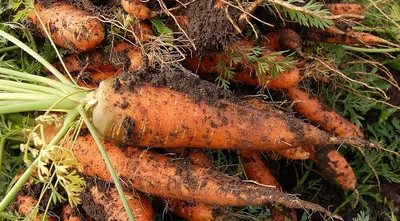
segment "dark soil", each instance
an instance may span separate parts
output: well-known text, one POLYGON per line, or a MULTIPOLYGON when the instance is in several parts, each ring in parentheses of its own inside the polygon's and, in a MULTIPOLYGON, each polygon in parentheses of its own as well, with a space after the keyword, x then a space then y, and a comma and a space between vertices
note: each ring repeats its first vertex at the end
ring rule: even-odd
MULTIPOLYGON (((235 34, 236 31, 232 24, 228 19, 224 8, 215 8, 214 5, 216 1, 214 0, 201 0, 189 5, 185 12, 189 23, 187 33, 194 41, 197 51, 201 56, 218 50, 221 51, 228 43, 235 34)), ((241 12, 229 6, 229 15, 234 22, 238 25, 237 22, 241 12)))
POLYGON ((94 220, 99 221, 107 220, 107 215, 105 211, 103 206, 95 203, 94 202, 90 193, 90 189, 94 186, 98 188, 100 192, 105 193, 107 189, 109 189, 111 184, 100 180, 100 179, 93 177, 89 177, 83 175, 83 174, 81 175, 85 177, 85 180, 86 184, 85 189, 81 195, 82 203, 82 207, 88 215, 94 219, 94 220))
MULTIPOLYGON (((387 96, 390 97, 390 103, 396 106, 400 106, 400 92, 397 88, 393 87, 389 89, 387 93, 387 96)), ((400 85, 400 71, 393 71, 393 76, 397 83, 400 85)), ((400 120, 400 111, 397 111, 394 115, 396 118, 400 120)))

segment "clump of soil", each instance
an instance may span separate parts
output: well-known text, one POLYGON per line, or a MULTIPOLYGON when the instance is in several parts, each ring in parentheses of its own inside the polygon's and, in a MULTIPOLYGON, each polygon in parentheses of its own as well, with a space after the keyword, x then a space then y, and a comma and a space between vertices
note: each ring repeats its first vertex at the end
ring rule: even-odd
MULTIPOLYGON (((222 51, 224 47, 230 42, 230 38, 235 35, 236 31, 226 14, 224 7, 214 7, 216 0, 200 0, 202 1, 197 1, 189 5, 185 11, 188 18, 188 22, 187 33, 194 42, 196 46, 197 52, 201 55, 205 55, 217 50, 222 51)), ((237 21, 242 12, 229 6, 228 12, 231 19, 238 25, 237 21)))

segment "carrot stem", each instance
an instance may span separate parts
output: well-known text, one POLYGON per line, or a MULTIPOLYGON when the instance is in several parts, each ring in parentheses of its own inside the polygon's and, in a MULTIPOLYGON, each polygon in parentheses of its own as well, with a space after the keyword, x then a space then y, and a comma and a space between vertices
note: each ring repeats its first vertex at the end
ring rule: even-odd
POLYGON ((387 53, 396 52, 400 52, 400 48, 362 48, 350 46, 344 45, 342 45, 343 48, 347 50, 359 52, 372 53, 387 53))
POLYGON ((5 38, 15 44, 29 54, 34 58, 37 60, 56 76, 60 81, 67 85, 73 85, 66 77, 65 78, 61 72, 60 72, 54 67, 46 60, 36 52, 34 51, 22 42, 13 36, 1 30, 0 31, 0 36, 4 37, 5 38))
MULTIPOLYGON (((0 203, 0 213, 1 213, 6 209, 10 202, 14 199, 16 195, 23 186, 32 175, 33 172, 37 167, 39 161, 39 157, 32 162, 32 163, 10 190, 6 195, 2 201, 0 203)), ((61 129, 48 145, 54 145, 56 144, 62 139, 69 129, 71 125, 70 124, 79 116, 79 112, 75 110, 70 111, 65 119, 65 120, 61 129)))
POLYGON ((0 49, 0 53, 3 53, 14 50, 19 49, 19 46, 15 45, 13 46, 11 46, 0 49))
POLYGON ((89 119, 86 115, 85 111, 81 105, 77 109, 83 119, 93 138, 95 142, 98 147, 101 154, 108 168, 113 179, 115 185, 120 196, 130 221, 135 221, 135 219, 130 208, 123 190, 118 177, 112 165, 107 153, 104 148, 100 139, 97 131, 89 119))

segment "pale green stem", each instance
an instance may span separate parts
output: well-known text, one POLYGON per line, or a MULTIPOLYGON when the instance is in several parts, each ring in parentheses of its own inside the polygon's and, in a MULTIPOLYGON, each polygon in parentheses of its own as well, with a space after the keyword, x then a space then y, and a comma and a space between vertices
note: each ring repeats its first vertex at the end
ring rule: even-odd
POLYGON ((369 48, 363 48, 355 47, 344 45, 342 45, 343 48, 347 50, 359 52, 372 53, 385 53, 400 52, 400 48, 381 48, 377 49, 369 48))
POLYGON ((49 94, 56 94, 62 96, 66 94, 63 92, 50 87, 47 87, 33 84, 29 83, 25 83, 8 80, 4 80, 0 79, 0 90, 2 85, 5 85, 18 88, 27 89, 35 91, 43 92, 49 94))
POLYGON ((37 60, 52 73, 62 82, 68 85, 73 85, 65 76, 54 67, 45 59, 22 42, 13 36, 1 30, 0 31, 0 35, 18 46, 30 55, 37 60))
MULTIPOLYGON (((2 201, 0 203, 0 213, 2 213, 13 199, 15 198, 15 196, 22 187, 31 176, 33 172, 36 168, 40 158, 36 158, 33 162, 14 185, 6 195, 2 201)), ((79 112, 74 109, 70 112, 68 114, 61 129, 48 145, 54 145, 58 143, 64 136, 69 129, 70 128, 70 124, 79 116, 79 112)))
POLYGON ((0 49, 0 53, 4 53, 9 51, 19 49, 20 47, 16 45, 12 46, 11 46, 3 48, 0 49))
POLYGON ((60 96, 54 95, 44 94, 40 94, 28 93, 30 94, 24 93, 0 93, 0 100, 22 100, 29 101, 34 100, 32 101, 41 100, 56 99, 60 99, 60 96))
POLYGON ((6 85, 2 84, 4 85, 1 85, 0 90, 1 91, 15 92, 26 93, 30 94, 31 93, 39 94, 41 95, 46 94, 48 93, 39 92, 41 91, 27 89, 16 87, 6 85))
POLYGON ((50 86, 54 88, 58 88, 62 90, 67 93, 71 93, 77 90, 77 88, 75 87, 71 87, 71 86, 49 78, 39 76, 27 73, 17 71, 5 68, 0 68, 0 73, 2 73, 11 76, 18 77, 26 81, 30 81, 38 83, 42 83, 50 86))
POLYGON ((86 115, 84 110, 82 106, 78 106, 78 110, 86 125, 95 141, 96 145, 97 145, 102 156, 108 168, 122 201, 130 221, 134 221, 135 219, 130 208, 125 195, 124 193, 118 177, 106 152, 103 146, 96 129, 86 115))
MULTIPOLYGON (((52 99, 54 100, 33 101, 33 102, 17 104, 10 105, 4 106, 0 106, 0 114, 4 114, 15 113, 31 111, 46 110, 50 107, 55 103, 59 101, 59 99, 52 99)), ((76 102, 71 100, 64 100, 52 108, 57 109, 71 110, 73 109, 79 105, 80 104, 76 102)))

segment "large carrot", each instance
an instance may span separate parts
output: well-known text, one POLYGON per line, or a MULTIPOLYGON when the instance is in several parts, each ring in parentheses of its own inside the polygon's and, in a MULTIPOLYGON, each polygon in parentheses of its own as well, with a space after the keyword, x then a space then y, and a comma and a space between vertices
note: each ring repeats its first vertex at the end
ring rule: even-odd
MULTIPOLYGON (((239 105, 226 100, 216 100, 218 105, 210 105, 202 101, 197 102, 186 94, 166 87, 154 87, 146 83, 131 85, 120 78, 113 81, 108 80, 102 81, 95 95, 97 102, 92 111, 92 121, 101 136, 108 140, 112 139, 118 142, 143 146, 168 147, 188 147, 226 149, 281 150, 303 145, 317 145, 322 146, 331 144, 370 145, 375 145, 358 139, 343 139, 335 137, 294 117, 282 114, 269 113, 246 106, 239 105), (127 104, 123 107, 115 108, 119 104, 127 104)), ((146 73, 147 78, 152 73, 146 73)))
MULTIPOLYGON (((39 4, 35 4, 35 8, 40 18, 49 32, 54 43, 62 47, 70 49, 79 52, 85 52, 93 49, 102 42, 105 36, 105 31, 101 22, 88 12, 80 10, 69 4, 65 3, 56 3, 46 7, 39 4)), ((40 30, 43 36, 47 37, 44 29, 34 11, 32 11, 27 15, 40 30)))
MULTIPOLYGON (((107 184, 105 185, 90 183, 85 192, 83 196, 83 202, 82 206, 85 210, 87 214, 96 220, 123 221, 129 220, 127 214, 124 210, 122 202, 115 187, 111 187, 107 184)), ((153 209, 151 203, 147 197, 138 195, 138 193, 134 193, 131 191, 124 191, 128 201, 129 206, 133 214, 136 221, 149 221, 154 220, 154 216, 153 209)))
MULTIPOLYGON (((261 184, 275 186, 276 190, 282 191, 281 187, 279 183, 273 175, 269 169, 263 161, 261 153, 256 151, 252 151, 242 150, 240 153, 240 158, 243 165, 244 170, 248 179, 253 180, 261 184)), ((289 209, 285 208, 283 211, 273 208, 272 211, 272 220, 285 220, 286 217, 289 217, 293 221, 297 220, 297 216, 294 210, 289 209)))
MULTIPOLYGON (((291 208, 311 209, 315 211, 319 211, 331 215, 328 211, 317 205, 308 202, 302 201, 295 197, 286 195, 274 189, 244 182, 236 178, 229 177, 219 172, 210 169, 206 170, 199 166, 187 164, 187 162, 177 162, 163 155, 158 154, 151 151, 129 147, 125 147, 123 151, 111 142, 102 142, 107 152, 116 172, 125 183, 138 190, 165 198, 179 199, 224 206, 233 206, 262 205, 266 203, 281 205, 291 208)), ((93 138, 89 135, 82 137, 78 137, 73 151, 78 160, 81 164, 86 175, 92 176, 96 175, 103 180, 111 182, 112 178, 100 154, 93 138)))

